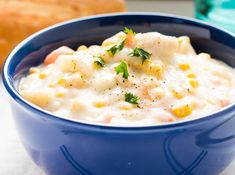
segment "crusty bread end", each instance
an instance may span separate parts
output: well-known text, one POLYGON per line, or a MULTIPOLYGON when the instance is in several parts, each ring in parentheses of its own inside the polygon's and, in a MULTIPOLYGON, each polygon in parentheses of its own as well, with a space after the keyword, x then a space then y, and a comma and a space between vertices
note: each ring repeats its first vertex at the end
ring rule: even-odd
POLYGON ((0 59, 0 70, 5 59, 11 50, 21 41, 33 33, 41 29, 56 23, 75 18, 91 15, 105 13, 118 12, 122 12, 126 10, 124 0, 114 0, 110 1, 106 0, 68 0, 70 1, 62 0, 0 0, 0 59))

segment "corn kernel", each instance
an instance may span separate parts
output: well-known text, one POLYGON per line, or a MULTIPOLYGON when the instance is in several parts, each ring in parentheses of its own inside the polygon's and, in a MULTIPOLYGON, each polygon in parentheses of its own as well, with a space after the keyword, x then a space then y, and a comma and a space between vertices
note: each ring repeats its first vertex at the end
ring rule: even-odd
POLYGON ((60 98, 64 97, 65 94, 61 92, 60 92, 56 94, 56 97, 60 98))
POLYGON ((59 86, 60 85, 64 85, 66 81, 64 77, 61 77, 58 81, 59 86))
POLYGON ((199 86, 199 84, 197 80, 193 79, 189 80, 190 85, 195 88, 199 86))
POLYGON ((40 73, 39 76, 40 79, 45 79, 47 76, 48 75, 44 73, 40 73))
POLYGON ((93 101, 93 105, 98 108, 101 108, 106 106, 108 104, 106 102, 102 101, 95 101, 94 103, 93 101))
POLYGON ((191 114, 192 113, 192 109, 191 105, 187 104, 184 105, 175 107, 172 108, 172 112, 175 116, 179 118, 183 118, 191 114))
POLYGON ((77 50, 78 51, 85 50, 89 49, 86 47, 88 46, 82 45, 78 47, 77 50))
POLYGON ((38 69, 36 68, 30 68, 29 73, 30 74, 37 73, 38 71, 38 69))
POLYGON ((153 64, 149 64, 149 67, 147 71, 149 74, 159 76, 160 75, 162 71, 162 67, 160 65, 156 65, 152 63, 153 64))
POLYGON ((190 69, 190 65, 185 63, 182 63, 178 64, 178 66, 181 70, 185 71, 190 69))
POLYGON ((153 61, 147 60, 146 60, 142 66, 142 63, 141 63, 138 65, 136 66, 140 66, 144 68, 143 69, 147 74, 155 76, 158 78, 160 78, 163 73, 164 68, 163 64, 159 63, 158 64, 156 63, 151 62, 153 61))
POLYGON ((60 85, 64 87, 72 87, 79 88, 85 85, 85 82, 83 80, 81 75, 79 74, 81 73, 75 73, 69 76, 63 77, 63 75, 60 79, 59 77, 59 80, 56 82, 60 85))
POLYGON ((179 99, 183 98, 184 97, 184 93, 179 91, 173 90, 171 90, 171 91, 174 96, 175 97, 179 99))
POLYGON ((196 78, 196 75, 194 73, 190 73, 186 76, 189 78, 196 78))

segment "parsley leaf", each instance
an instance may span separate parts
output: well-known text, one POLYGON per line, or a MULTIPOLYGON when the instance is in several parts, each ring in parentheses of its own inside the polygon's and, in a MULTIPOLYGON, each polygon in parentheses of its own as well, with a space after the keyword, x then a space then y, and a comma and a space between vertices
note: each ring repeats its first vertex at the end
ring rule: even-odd
POLYGON ((123 73, 123 78, 128 79, 128 75, 129 76, 127 64, 123 61, 121 61, 121 62, 117 67, 116 65, 115 70, 117 74, 122 73, 123 73))
POLYGON ((145 60, 150 58, 151 54, 148 52, 140 48, 136 48, 133 50, 134 51, 129 54, 129 55, 133 57, 140 57, 142 60, 142 64, 143 64, 145 60))
POLYGON ((93 56, 94 60, 94 63, 101 67, 104 67, 105 65, 105 63, 103 59, 99 56, 93 56))
POLYGON ((124 29, 124 33, 128 34, 132 34, 135 35, 136 33, 136 32, 129 28, 125 27, 124 29))
POLYGON ((113 46, 109 49, 107 51, 110 55, 114 56, 117 52, 121 51, 124 47, 125 39, 121 42, 122 43, 113 46))
POLYGON ((133 104, 138 104, 139 98, 131 93, 126 93, 125 96, 125 101, 133 104))

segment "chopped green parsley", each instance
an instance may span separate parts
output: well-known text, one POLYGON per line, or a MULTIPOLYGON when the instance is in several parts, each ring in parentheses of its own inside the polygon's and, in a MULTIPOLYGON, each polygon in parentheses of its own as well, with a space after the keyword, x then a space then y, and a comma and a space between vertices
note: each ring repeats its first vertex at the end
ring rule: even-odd
POLYGON ((129 55, 133 57, 140 57, 142 60, 142 64, 143 64, 145 60, 150 58, 151 54, 148 52, 140 48, 136 48, 133 50, 134 51, 129 54, 129 55))
POLYGON ((121 61, 121 62, 117 67, 116 65, 115 70, 117 74, 122 73, 123 73, 123 78, 128 79, 128 75, 129 76, 127 64, 123 61, 121 61))
POLYGON ((102 67, 106 66, 105 65, 105 63, 103 59, 99 56, 93 56, 94 60, 94 63, 99 66, 102 67))
POLYGON ((128 34, 132 34, 135 35, 136 33, 136 32, 129 28, 125 27, 124 29, 124 33, 128 34))
POLYGON ((129 103, 136 104, 138 104, 139 98, 131 93, 126 93, 125 96, 125 101, 129 103))
POLYGON ((109 49, 107 50, 108 54, 112 55, 113 56, 118 52, 122 50, 124 46, 125 40, 125 38, 121 43, 113 46, 109 49))

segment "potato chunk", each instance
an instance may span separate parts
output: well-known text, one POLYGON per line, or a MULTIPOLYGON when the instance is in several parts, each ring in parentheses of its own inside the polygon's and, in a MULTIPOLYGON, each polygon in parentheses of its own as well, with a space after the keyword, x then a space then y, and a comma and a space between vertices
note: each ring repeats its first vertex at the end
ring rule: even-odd
POLYGON ((80 55, 61 55, 63 56, 59 56, 58 60, 56 62, 57 66, 59 67, 61 71, 66 72, 72 72, 70 73, 80 72, 85 76, 89 77, 94 74, 93 73, 94 71, 92 58, 90 58, 90 55, 83 56, 82 59, 80 55))
POLYGON ((178 46, 179 44, 178 51, 179 53, 186 54, 190 53, 195 54, 195 52, 191 44, 190 39, 188 36, 182 36, 177 38, 178 40, 178 46))
POLYGON ((79 88, 84 86, 85 85, 85 81, 83 80, 81 75, 78 73, 74 73, 73 75, 67 76, 62 76, 60 79, 59 77, 58 84, 64 87, 72 87, 79 88))
POLYGON ((95 89, 99 91, 100 91, 113 88, 116 85, 115 74, 111 74, 103 72, 104 73, 100 72, 102 73, 96 73, 96 76, 92 83, 92 85, 94 88, 95 89))
POLYGON ((34 104, 40 107, 45 107, 50 103, 52 99, 50 91, 46 90, 23 90, 21 91, 20 92, 20 93, 25 99, 34 104))
POLYGON ((164 58, 169 56, 173 54, 177 51, 178 47, 178 41, 176 37, 166 36, 159 33, 153 32, 148 32, 150 33, 136 34, 137 44, 137 46, 146 50, 152 54, 155 58, 164 58))

